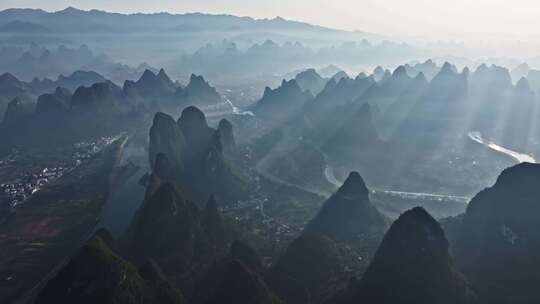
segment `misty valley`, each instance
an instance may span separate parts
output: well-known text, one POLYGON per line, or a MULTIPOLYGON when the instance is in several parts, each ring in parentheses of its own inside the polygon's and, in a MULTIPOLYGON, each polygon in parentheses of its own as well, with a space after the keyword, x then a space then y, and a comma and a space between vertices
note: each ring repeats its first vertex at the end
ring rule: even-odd
POLYGON ((11 8, 0 11, 0 303, 211 304, 332 304, 367 303, 394 304, 477 304, 538 303, 540 278, 540 159, 540 57, 470 56, 472 48, 439 41, 424 45, 368 32, 340 30, 282 18, 260 19, 230 15, 153 13, 128 14, 69 8, 58 11, 11 8))

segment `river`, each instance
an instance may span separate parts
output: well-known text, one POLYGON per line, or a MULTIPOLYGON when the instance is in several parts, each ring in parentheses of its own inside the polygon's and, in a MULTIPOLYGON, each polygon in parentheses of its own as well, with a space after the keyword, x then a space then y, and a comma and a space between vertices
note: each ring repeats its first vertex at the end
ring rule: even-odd
MULTIPOLYGON (((418 199, 441 200, 452 201, 462 203, 469 203, 470 197, 450 195, 437 194, 427 193, 414 192, 396 191, 391 190, 371 189, 371 193, 383 193, 391 196, 395 196, 404 198, 409 199, 418 199)), ((333 168, 329 164, 327 155, 322 152, 326 165, 325 164, 324 175, 326 180, 337 188, 341 187, 343 183, 338 180, 335 175, 333 168)))
POLYGON ((511 150, 507 148, 498 145, 490 141, 489 142, 485 140, 480 132, 476 131, 472 131, 468 133, 468 137, 472 140, 489 148, 493 150, 510 156, 516 160, 521 163, 523 162, 536 163, 536 160, 530 155, 511 150))
POLYGON ((108 200, 102 211, 97 229, 102 227, 106 228, 116 237, 120 236, 128 226, 133 216, 143 201, 145 192, 145 187, 139 184, 141 177, 149 171, 148 159, 146 150, 142 147, 133 142, 129 142, 125 148, 121 156, 120 165, 124 165, 129 162, 138 167, 138 170, 123 182, 111 189, 108 200))

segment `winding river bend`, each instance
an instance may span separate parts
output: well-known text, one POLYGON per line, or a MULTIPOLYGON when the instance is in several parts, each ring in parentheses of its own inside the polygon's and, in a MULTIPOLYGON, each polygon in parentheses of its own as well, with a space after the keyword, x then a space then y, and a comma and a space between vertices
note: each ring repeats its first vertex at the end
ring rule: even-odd
MULTIPOLYGON (((443 201, 451 201, 461 203, 468 203, 471 197, 449 195, 426 193, 413 192, 397 191, 390 190, 370 189, 374 193, 383 193, 387 195, 409 199, 423 199, 443 201)), ((327 165, 324 171, 325 179, 336 187, 339 187, 343 184, 335 177, 334 172, 331 166, 327 165)))
POLYGON ((481 133, 477 131, 472 131, 468 133, 468 137, 472 140, 489 148, 493 150, 510 156, 516 160, 521 163, 523 162, 536 163, 536 160, 530 155, 511 150, 504 147, 498 145, 492 142, 487 141, 483 138, 481 133))

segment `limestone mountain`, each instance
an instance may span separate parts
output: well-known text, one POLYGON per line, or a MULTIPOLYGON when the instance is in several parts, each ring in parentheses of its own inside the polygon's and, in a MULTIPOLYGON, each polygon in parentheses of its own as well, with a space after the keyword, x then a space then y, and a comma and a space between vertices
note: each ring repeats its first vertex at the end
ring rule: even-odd
POLYGON ((347 73, 343 71, 340 71, 336 73, 331 77, 334 81, 338 82, 342 79, 348 79, 350 78, 348 74, 347 73))
POLYGON ((184 185, 196 196, 196 200, 205 200, 210 194, 215 194, 217 199, 228 203, 230 201, 246 195, 243 190, 243 181, 232 169, 233 164, 228 161, 224 154, 224 150, 230 149, 234 138, 232 127, 225 122, 216 130, 208 126, 204 113, 195 107, 191 106, 184 109, 176 124, 169 115, 161 113, 155 114, 154 123, 150 132, 150 140, 149 153, 152 166, 158 154, 163 153, 174 167, 175 182, 184 185))
POLYGON ((44 94, 39 96, 37 101, 36 108, 36 113, 45 114, 57 114, 66 113, 69 109, 69 105, 72 95, 72 94, 68 89, 61 87, 57 87, 54 93, 44 94))
POLYGON ((263 97, 253 106, 252 110, 256 115, 274 122, 284 121, 303 107, 305 103, 312 99, 313 95, 308 91, 303 91, 295 79, 287 81, 283 80, 279 88, 273 89, 267 87, 264 92, 263 97))
POLYGON ((408 75, 414 78, 415 77, 419 74, 421 73, 429 80, 433 79, 434 76, 440 71, 440 67, 431 59, 429 59, 422 63, 417 63, 413 65, 408 65, 410 64, 405 65, 408 75))
POLYGON ((223 222, 215 201, 211 199, 203 211, 195 203, 184 199, 184 193, 180 187, 176 187, 165 181, 155 191, 151 192, 152 186, 148 185, 146 198, 132 220, 123 240, 123 251, 130 260, 139 265, 149 258, 153 259, 160 265, 165 266, 165 273, 187 293, 191 293, 196 279, 215 258, 223 256, 228 242, 223 222))
POLYGON ((524 163, 503 171, 493 186, 480 192, 472 199, 460 223, 454 247, 456 261, 462 271, 467 275, 478 290, 481 297, 487 303, 529 303, 539 300, 536 290, 540 277, 536 271, 540 255, 540 235, 535 228, 539 219, 539 207, 537 199, 540 195, 540 165, 524 163))
POLYGON ((292 303, 318 303, 344 285, 347 278, 352 275, 361 273, 365 270, 366 264, 372 257, 388 225, 386 219, 369 201, 369 192, 361 176, 353 171, 339 190, 326 201, 317 215, 306 227, 300 236, 294 240, 272 268, 269 278, 269 282, 283 298, 292 303))
POLYGON ((476 297, 463 277, 454 270, 449 250, 449 243, 439 223, 428 214, 424 209, 417 207, 402 214, 392 225, 386 234, 376 254, 361 280, 357 282, 353 282, 347 291, 327 302, 330 303, 355 303, 359 302, 388 304, 411 303, 475 303, 476 297))
POLYGON ((161 112, 155 114, 149 136, 149 160, 152 167, 156 164, 156 158, 159 153, 163 153, 171 163, 173 170, 182 170, 184 166, 183 155, 183 151, 185 144, 184 136, 174 119, 170 116, 161 112))
POLYGON ((378 66, 373 70, 372 74, 375 80, 378 81, 382 80, 384 76, 386 70, 381 67, 382 66, 378 66))
POLYGON ((14 98, 18 98, 22 101, 26 102, 30 102, 32 98, 30 93, 30 89, 27 84, 18 80, 13 74, 5 73, 0 76, 0 113, 3 115, 7 109, 8 103, 12 101, 14 98))
POLYGON ((260 276, 248 268, 241 262, 237 260, 233 260, 227 263, 223 279, 217 287, 214 293, 205 303, 208 304, 228 303, 249 304, 279 304, 281 302, 268 288, 260 276))
POLYGON ((229 254, 213 263, 204 276, 197 282, 197 286, 191 298, 191 303, 209 303, 209 301, 216 301, 218 297, 224 297, 226 292, 228 297, 235 297, 239 302, 246 298, 254 297, 253 301, 260 303, 259 301, 274 301, 275 296, 270 292, 264 281, 262 276, 263 268, 262 262, 256 251, 244 242, 236 241, 230 246, 229 254), (231 267, 239 267, 240 273, 231 273, 231 267), (239 280, 232 286, 227 286, 227 282, 233 280, 239 280), (229 287, 232 290, 224 290, 229 287), (260 291, 250 290, 254 288, 260 291), (240 274, 244 275, 236 277, 240 274))
POLYGON ((162 69, 156 74, 147 68, 136 82, 126 81, 123 88, 124 93, 133 96, 137 95, 145 99, 149 102, 153 99, 171 99, 177 89, 176 85, 169 77, 163 69, 162 69))
POLYGON ((377 85, 371 92, 370 96, 363 96, 361 100, 367 102, 371 105, 377 106, 381 111, 378 116, 374 117, 374 122, 378 132, 382 138, 391 138, 393 134, 397 131, 398 126, 406 119, 418 101, 421 100, 427 89, 429 84, 423 72, 420 72, 412 79, 407 76, 395 77, 393 76, 388 80, 377 85))
POLYGON ((192 74, 190 77, 190 80, 188 84, 185 88, 179 88, 176 92, 176 97, 179 101, 182 107, 194 106, 201 107, 216 106, 222 104, 224 101, 221 96, 214 87, 211 86, 203 77, 192 74))
POLYGON ((72 110, 81 113, 95 113, 110 114, 119 110, 124 105, 122 95, 121 89, 111 82, 104 82, 100 83, 96 83, 89 87, 79 87, 74 93, 72 97, 70 106, 72 110))
MULTIPOLYGON (((380 140, 377 129, 375 127, 373 119, 372 106, 365 102, 359 109, 352 113, 346 113, 347 108, 336 109, 335 114, 341 113, 342 120, 335 124, 337 128, 333 132, 328 134, 326 142, 323 142, 321 149, 335 159, 352 160, 356 160, 383 146, 383 142, 380 140)), ((323 135, 325 130, 319 131, 323 135)))
POLYGON ((152 303, 179 304, 184 302, 182 294, 163 276, 159 268, 154 262, 138 271, 132 264, 123 259, 113 252, 101 237, 95 236, 76 253, 71 259, 45 286, 38 294, 35 303, 42 303, 131 303, 135 304, 152 303))
POLYGON ((317 73, 315 69, 308 69, 296 75, 294 79, 302 90, 305 91, 309 90, 314 96, 324 89, 327 79, 323 78, 317 73))
POLYGON ((326 296, 335 291, 335 283, 344 278, 345 261, 341 255, 340 249, 332 240, 325 236, 307 231, 306 231, 292 242, 284 253, 272 267, 268 276, 268 281, 270 285, 278 294, 282 298, 288 303, 315 303, 319 302, 326 296))
POLYGON ((361 97, 362 101, 367 100, 373 105, 377 105, 382 112, 386 111, 388 107, 394 103, 396 98, 402 94, 410 85, 413 79, 413 78, 408 75, 405 66, 400 66, 395 69, 391 76, 383 81, 381 81, 370 87, 361 97))
POLYGON ((340 241, 357 242, 366 238, 377 237, 381 237, 387 227, 387 223, 386 219, 371 203, 369 199, 369 191, 360 175, 356 172, 352 172, 338 191, 327 200, 315 218, 306 226, 306 231, 327 236, 334 240, 340 241))
POLYGON ((375 82, 375 81, 372 77, 358 76, 354 79, 346 78, 341 78, 339 81, 331 80, 327 83, 324 89, 316 98, 312 103, 324 108, 331 108, 349 103, 355 100, 364 94, 375 82))
POLYGON ((31 103, 24 102, 19 98, 14 98, 7 106, 3 119, 2 123, 5 125, 11 125, 29 116, 33 113, 34 107, 31 103))
POLYGON ((105 77, 94 71, 82 71, 78 70, 67 76, 59 75, 57 79, 53 85, 57 87, 63 87, 71 91, 75 90, 81 86, 90 86, 96 83, 106 82, 107 80, 105 77))

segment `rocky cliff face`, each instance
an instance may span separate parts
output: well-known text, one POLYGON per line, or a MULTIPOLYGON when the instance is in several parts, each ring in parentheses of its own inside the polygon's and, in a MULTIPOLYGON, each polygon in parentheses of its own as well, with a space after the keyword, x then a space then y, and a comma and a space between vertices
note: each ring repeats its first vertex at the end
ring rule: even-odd
POLYGON ((161 153, 165 155, 170 163, 174 171, 184 169, 184 162, 183 155, 185 147, 185 141, 184 136, 173 118, 166 114, 159 112, 154 115, 153 124, 150 130, 149 141, 149 160, 152 168, 155 167, 157 155, 161 153))
POLYGON ((316 217, 311 221, 306 229, 311 232, 325 235, 335 240, 353 242, 370 235, 378 235, 382 236, 386 228, 387 224, 385 217, 370 203, 369 196, 369 192, 361 176, 356 172, 352 172, 339 190, 326 201, 316 217))
POLYGON ((476 298, 464 278, 453 269, 452 262, 449 252, 449 244, 439 223, 428 214, 424 209, 417 207, 402 214, 392 225, 386 234, 376 254, 366 272, 360 281, 352 284, 347 291, 333 299, 328 303, 355 303, 359 302, 396 304, 403 303, 474 303, 476 298))
POLYGON ((540 280, 537 270, 540 259, 540 234, 536 228, 539 220, 540 208, 538 201, 540 194, 540 165, 523 163, 502 172, 495 185, 480 192, 472 199, 459 225, 457 238, 454 245, 457 264, 470 279, 487 303, 530 303, 540 300, 536 288, 540 280))
POLYGON ((150 142, 149 151, 151 163, 155 162, 157 154, 163 153, 175 169, 169 171, 176 177, 174 183, 182 184, 191 190, 197 200, 206 200, 212 193, 220 200, 227 202, 241 194, 242 181, 233 172, 225 156, 226 153, 231 153, 234 148, 234 138, 232 126, 223 120, 217 130, 208 126, 204 113, 196 107, 191 106, 184 109, 176 124, 169 115, 161 113, 156 114, 150 133, 150 142))

